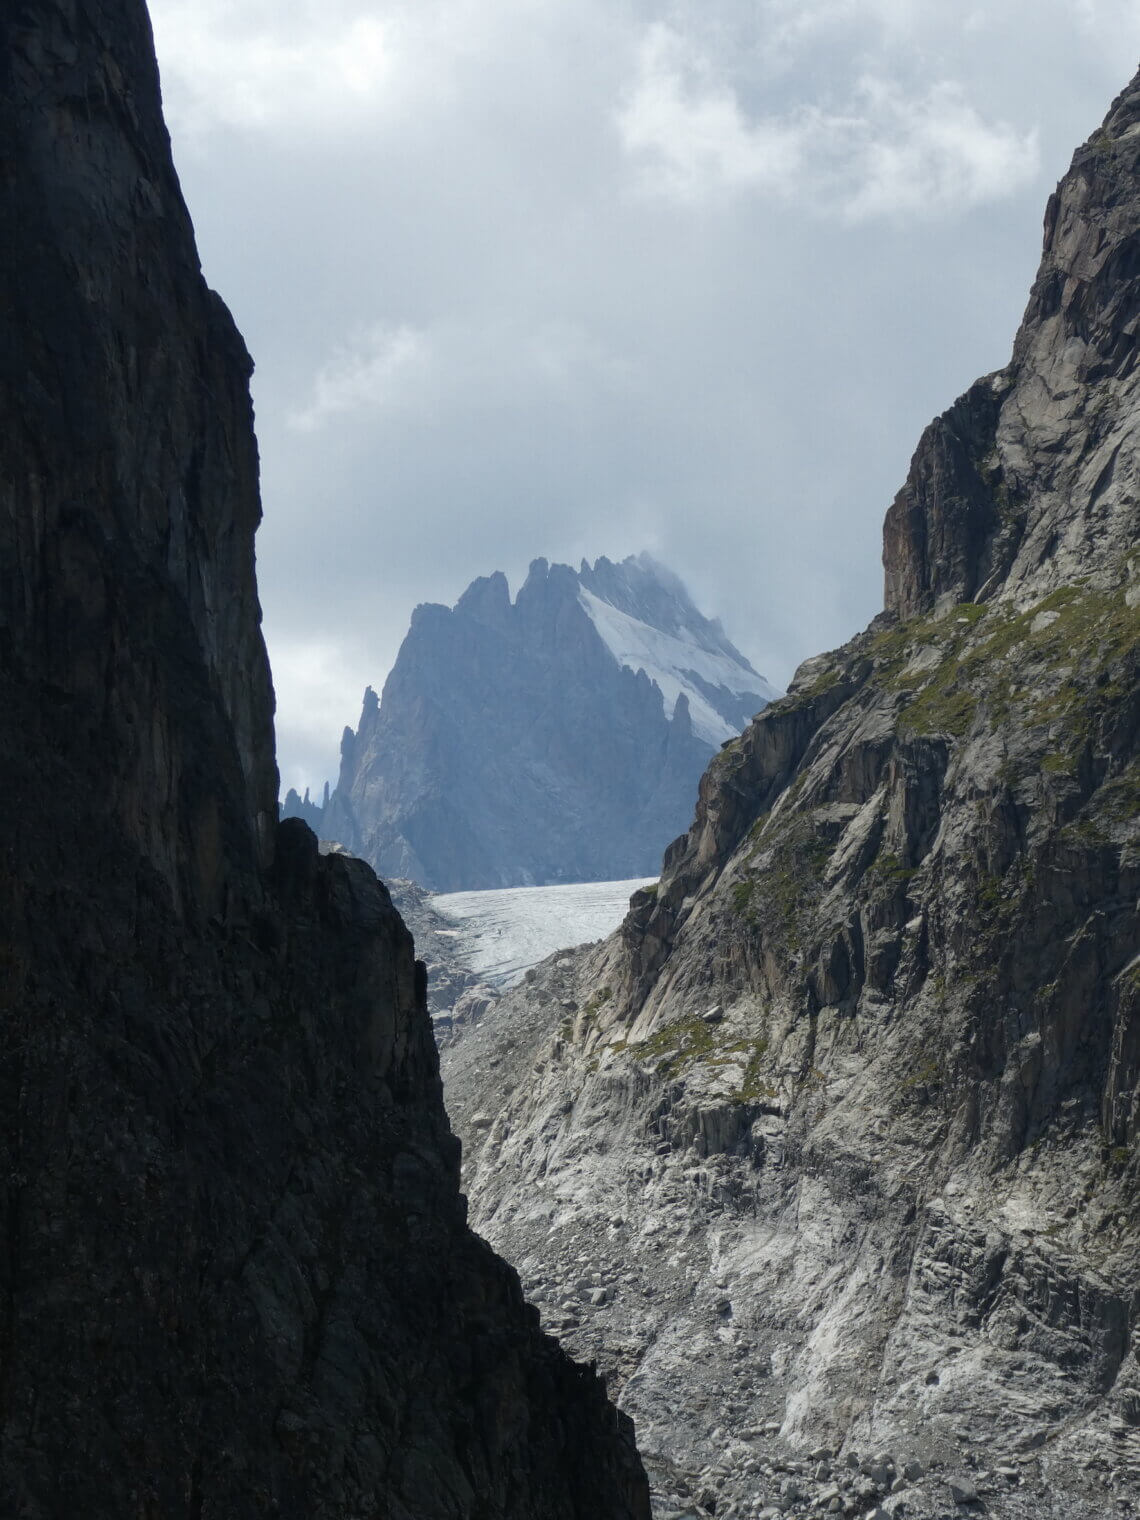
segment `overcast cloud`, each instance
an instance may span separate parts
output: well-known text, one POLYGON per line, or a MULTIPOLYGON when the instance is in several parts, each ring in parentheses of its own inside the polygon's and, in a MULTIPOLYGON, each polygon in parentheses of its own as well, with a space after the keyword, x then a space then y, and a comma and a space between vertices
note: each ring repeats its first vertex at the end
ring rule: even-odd
POLYGON ((646 547, 677 571, 764 674, 783 685, 800 659, 845 640, 881 605, 880 524, 923 426, 980 374, 1005 363, 1039 253, 1041 215, 1048 192, 1137 66, 1140 0, 998 0, 985 8, 917 0, 376 0, 151 0, 169 123, 208 278, 228 301, 258 363, 254 382, 266 518, 259 537, 260 584, 275 678, 282 787, 334 781, 340 730, 357 721, 364 684, 381 685, 418 601, 454 601, 473 576, 503 568, 516 588, 531 558, 619 557, 646 547))

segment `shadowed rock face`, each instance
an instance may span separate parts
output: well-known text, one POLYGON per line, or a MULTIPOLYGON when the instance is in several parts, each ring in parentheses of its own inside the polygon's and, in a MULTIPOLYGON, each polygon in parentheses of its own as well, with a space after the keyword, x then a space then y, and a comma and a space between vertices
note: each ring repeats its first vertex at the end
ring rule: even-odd
POLYGON ((0 17, 0 273, 4 289, 0 381, 0 1178, 0 1512, 10 1516, 349 1517, 647 1516, 646 1490, 628 1422, 606 1402, 603 1385, 539 1333, 514 1272, 468 1231, 426 1010, 422 968, 385 890, 362 862, 320 855, 303 823, 276 824, 271 687, 260 631, 252 549, 259 508, 246 353, 221 302, 205 287, 169 155, 146 11, 131 0, 31 0, 0 17))
POLYGON ((568 1281, 600 1285, 566 1320, 574 1350, 601 1358, 665 1491, 743 1500, 780 1498, 771 1459, 799 1463, 790 1513, 803 1513, 832 1486, 861 1514, 897 1484, 911 1517, 947 1514, 962 1469, 991 1514, 1104 1520, 1121 1500, 1140 1504, 1140 1089, 1140 423, 1136 337, 1140 308, 1140 76, 1081 150, 1048 207, 1042 265, 1007 369, 978 383, 926 431, 885 527, 886 612, 841 650, 817 657, 706 771, 692 828, 668 850, 659 886, 635 895, 622 930, 600 949, 550 964, 444 1056, 449 1105, 471 1143, 468 1177, 477 1227, 518 1261, 544 1312, 560 1313, 568 1281), (486 1071, 515 1094, 482 1135, 467 1126, 488 1105, 486 1071), (815 1447, 857 1454, 855 1465, 816 1475, 815 1447), (558 1255, 539 1249, 550 1215, 560 1220, 558 1255), (699 1377, 700 1400, 682 1400, 687 1378, 699 1377))
POLYGON ((107 775, 109 808, 126 833, 170 884, 177 898, 210 912, 218 905, 225 869, 266 865, 271 858, 276 791, 271 690, 253 571, 253 537, 260 515, 248 380, 252 365, 224 305, 204 284, 162 121, 149 27, 143 6, 59 4, 10 7, 5 19, 0 120, 6 155, 0 186, 4 234, 0 262, 6 297, 0 420, 0 633, 8 661, 70 703, 73 723, 113 745, 117 764, 107 775))

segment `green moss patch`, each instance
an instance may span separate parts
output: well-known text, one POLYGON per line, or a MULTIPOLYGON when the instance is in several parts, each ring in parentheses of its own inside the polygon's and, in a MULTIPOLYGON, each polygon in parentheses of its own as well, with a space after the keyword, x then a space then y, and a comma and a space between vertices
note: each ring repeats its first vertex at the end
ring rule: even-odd
POLYGON ((900 721, 903 726, 921 734, 960 737, 966 734, 972 724, 977 708, 977 697, 959 683, 951 669, 944 669, 915 700, 905 706, 900 713, 900 721))
POLYGON ((588 1016, 595 1014, 599 1008, 605 1005, 612 997, 612 988, 607 984, 596 991, 588 1001, 583 1011, 588 1016))
POLYGON ((758 845, 750 857, 757 862, 750 874, 733 882, 727 889, 730 910, 749 925, 778 938, 793 952, 802 946, 806 916, 821 893, 823 879, 838 830, 833 823, 829 828, 817 809, 810 809, 782 816, 769 848, 758 845))
POLYGON ((825 670, 797 695, 810 699, 817 698, 838 685, 840 678, 840 666, 834 665, 825 670))
POLYGON ((879 680, 888 689, 910 694, 900 712, 900 726, 919 734, 961 737, 969 730, 981 705, 999 722, 1014 718, 1030 727, 1062 725, 1066 731, 1061 749, 1052 751, 1048 769, 1055 773, 1072 769, 1072 749, 1089 737, 1101 715, 1129 694, 1129 662, 1140 652, 1140 613, 1126 605, 1122 589, 1103 590, 1080 584, 1062 587, 1020 614, 1006 608, 960 604, 944 616, 917 618, 881 634, 871 643, 879 680), (936 650, 938 658, 917 669, 928 650, 936 650))
POLYGON ((758 841, 771 815, 769 810, 762 813, 755 819, 749 830, 749 839, 753 841, 758 841))
POLYGON ((909 1092, 919 1088, 936 1090, 942 1086, 943 1070, 941 1063, 933 1056, 927 1056, 917 1068, 902 1079, 900 1086, 901 1090, 909 1092))
POLYGON ((917 868, 904 866, 895 853, 887 852, 881 854, 873 861, 868 874, 872 877, 893 885, 907 885, 917 872, 917 868))
POLYGON ((752 1101, 769 1093, 759 1079, 759 1064, 769 1047, 766 1035, 753 1040, 729 1037, 723 1025, 709 1025, 699 1016, 686 1016, 670 1022, 641 1044, 613 1046, 614 1050, 625 1049, 640 1062, 656 1064, 657 1075, 669 1081, 696 1065, 713 1068, 731 1065, 742 1068, 744 1085, 733 1097, 735 1101, 752 1101))
POLYGON ((715 1053, 717 1046, 715 1031, 717 1027, 706 1024, 700 1016, 691 1016, 676 1020, 664 1026, 648 1039, 632 1049, 639 1061, 656 1063, 658 1074, 666 1078, 676 1075, 687 1066, 715 1053))

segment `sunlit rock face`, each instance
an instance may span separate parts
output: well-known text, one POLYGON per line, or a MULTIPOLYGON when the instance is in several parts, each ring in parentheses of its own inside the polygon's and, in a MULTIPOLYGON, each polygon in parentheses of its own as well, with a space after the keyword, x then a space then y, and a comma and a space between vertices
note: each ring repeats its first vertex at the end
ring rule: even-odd
POLYGON ((1008 368, 980 381, 926 431, 884 529, 886 611, 845 647, 805 663, 785 699, 772 704, 706 770, 693 827, 667 851, 657 887, 635 894, 624 927, 601 947, 551 961, 445 1051, 448 1104, 468 1144, 466 1178, 477 1228, 519 1262, 528 1288, 577 1353, 596 1356, 631 1413, 656 1482, 670 1502, 775 1506, 785 1513, 970 1514, 1098 1520, 1140 1504, 1140 1359, 1135 1324, 1140 1254, 1140 520, 1136 330, 1140 306, 1140 77, 1077 155, 1046 212, 1044 256, 1008 368))
POLYGON ((277 824, 271 686, 259 625, 252 542, 260 511, 245 350, 221 301, 205 287, 170 157, 146 12, 135 0, 29 0, 0 14, 0 273, 4 289, 0 389, 0 1207, 0 1513, 15 1516, 356 1517, 647 1517, 646 1489, 628 1423, 607 1403, 601 1383, 540 1334, 514 1272, 467 1229, 418 962, 387 893, 363 862, 321 855, 303 823, 277 824))
POLYGON ((727 640, 720 626, 699 614, 679 580, 644 555, 615 564, 603 558, 578 570, 537 559, 513 603, 502 573, 475 580, 454 607, 419 606, 380 699, 369 689, 358 729, 344 733, 340 782, 319 824, 320 832, 365 857, 383 875, 409 877, 437 890, 629 878, 655 872, 663 846, 690 823, 699 779, 711 756, 777 693, 727 640))

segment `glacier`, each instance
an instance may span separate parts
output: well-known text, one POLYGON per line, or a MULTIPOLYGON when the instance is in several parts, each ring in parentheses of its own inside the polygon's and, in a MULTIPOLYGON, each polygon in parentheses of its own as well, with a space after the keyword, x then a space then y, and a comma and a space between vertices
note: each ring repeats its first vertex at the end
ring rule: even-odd
POLYGON ((651 877, 625 880, 467 891, 435 895, 429 905, 454 928, 442 932, 454 935, 455 961, 498 991, 519 983, 527 971, 554 952, 601 939, 611 933, 624 918, 632 893, 650 884, 651 877))

